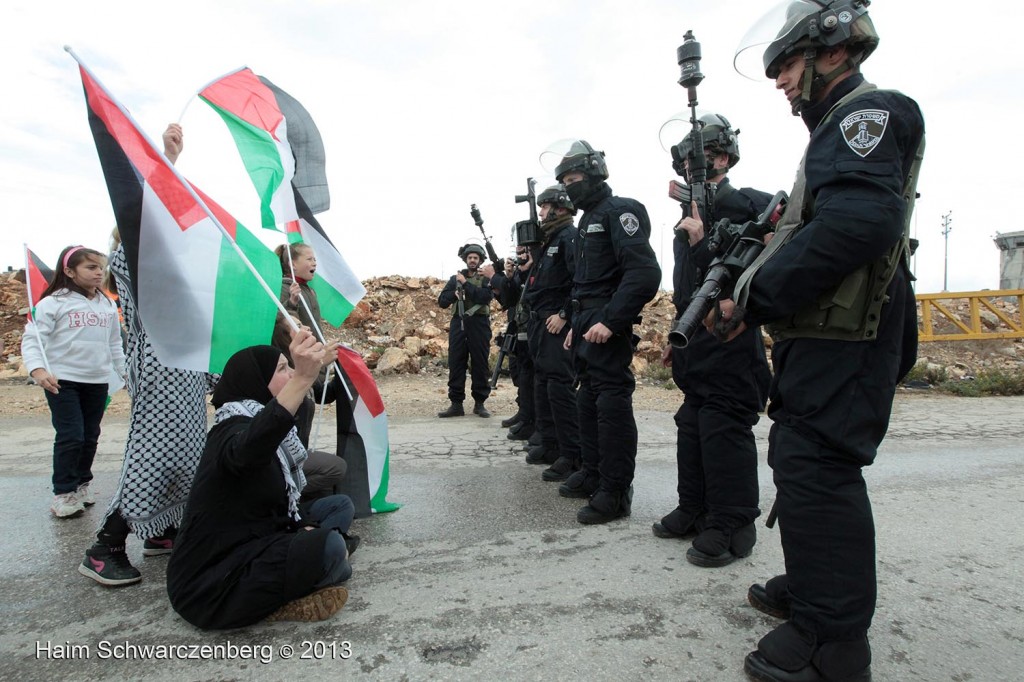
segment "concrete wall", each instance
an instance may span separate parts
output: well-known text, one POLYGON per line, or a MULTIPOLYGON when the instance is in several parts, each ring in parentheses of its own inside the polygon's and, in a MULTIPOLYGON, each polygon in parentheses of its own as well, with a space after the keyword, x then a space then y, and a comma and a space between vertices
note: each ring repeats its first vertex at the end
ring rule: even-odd
POLYGON ((1000 258, 1000 289, 1019 289, 1024 288, 1024 231, 999 234, 993 240, 1001 251, 1000 258))

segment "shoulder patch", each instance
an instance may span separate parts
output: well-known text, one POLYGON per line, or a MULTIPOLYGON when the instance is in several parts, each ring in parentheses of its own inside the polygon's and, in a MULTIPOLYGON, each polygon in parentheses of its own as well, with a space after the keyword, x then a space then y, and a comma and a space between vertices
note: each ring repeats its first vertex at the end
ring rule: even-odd
POLYGON ((620 222, 625 232, 630 236, 635 235, 639 228, 640 223, 637 217, 632 213, 624 213, 619 216, 620 222))
POLYGON ((886 110, 866 109, 857 111, 849 115, 839 124, 845 140, 849 147, 861 157, 865 157, 876 148, 885 132, 890 114, 886 110))

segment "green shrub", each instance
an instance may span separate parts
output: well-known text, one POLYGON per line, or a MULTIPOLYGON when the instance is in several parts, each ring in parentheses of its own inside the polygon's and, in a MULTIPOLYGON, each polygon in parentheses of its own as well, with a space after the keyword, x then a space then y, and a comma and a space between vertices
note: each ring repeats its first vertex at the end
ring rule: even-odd
POLYGON ((905 378, 903 382, 919 381, 923 381, 932 386, 940 385, 948 380, 948 376, 944 367, 933 368, 929 368, 927 362, 918 362, 910 371, 905 378))
POLYGON ((993 369, 979 372, 977 377, 972 379, 952 380, 945 381, 937 386, 941 391, 955 395, 966 397, 997 396, 1007 396, 1024 395, 1024 370, 1009 371, 993 369))

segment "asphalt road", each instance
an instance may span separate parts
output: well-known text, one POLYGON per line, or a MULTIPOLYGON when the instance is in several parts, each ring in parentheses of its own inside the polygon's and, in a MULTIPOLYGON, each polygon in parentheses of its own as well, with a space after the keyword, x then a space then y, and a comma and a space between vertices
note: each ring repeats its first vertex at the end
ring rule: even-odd
MULTIPOLYGON (((46 417, 0 418, 0 506, 3 516, 0 658, 0 680, 274 680, 278 679, 483 680, 743 680, 742 659, 777 622, 746 605, 747 586, 783 571, 777 532, 761 528, 753 555, 722 569, 700 569, 683 560, 688 543, 652 537, 650 524, 675 506, 674 426, 669 413, 639 413, 640 450, 632 517, 602 526, 584 527, 574 522, 579 501, 563 499, 504 437, 496 419, 394 419, 391 425, 391 500, 404 503, 400 511, 355 522, 363 543, 355 556, 350 601, 336 617, 322 623, 274 623, 223 632, 200 632, 181 620, 168 605, 164 587, 166 558, 142 558, 140 541, 129 540, 129 556, 145 575, 142 584, 119 589, 102 588, 75 571, 116 482, 127 419, 105 422, 95 485, 101 502, 78 520, 59 521, 48 516, 51 430, 46 417)), ((1024 531, 1024 446, 1021 439, 1022 398, 960 399, 900 394, 891 429, 875 465, 866 470, 877 522, 879 599, 871 636, 874 680, 1007 680, 1024 678, 1024 531)), ((768 422, 755 427, 761 452, 762 509, 769 509, 774 490, 764 459, 768 422)))

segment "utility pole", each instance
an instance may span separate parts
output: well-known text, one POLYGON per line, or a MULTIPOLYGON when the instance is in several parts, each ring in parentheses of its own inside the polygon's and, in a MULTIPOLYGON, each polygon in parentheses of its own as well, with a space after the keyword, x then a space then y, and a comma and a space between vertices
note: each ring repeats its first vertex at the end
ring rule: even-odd
POLYGON ((945 242, 944 263, 944 278, 943 291, 948 291, 948 236, 952 229, 951 224, 951 211, 942 216, 942 234, 944 237, 945 242))

